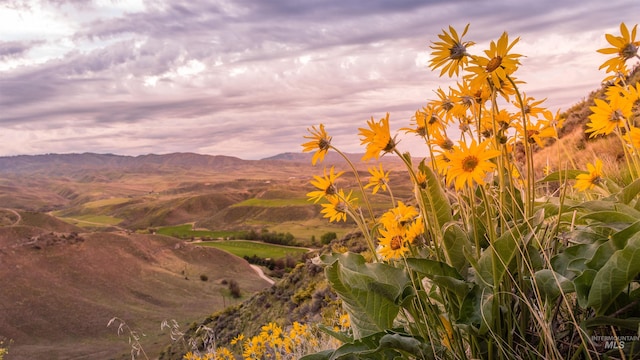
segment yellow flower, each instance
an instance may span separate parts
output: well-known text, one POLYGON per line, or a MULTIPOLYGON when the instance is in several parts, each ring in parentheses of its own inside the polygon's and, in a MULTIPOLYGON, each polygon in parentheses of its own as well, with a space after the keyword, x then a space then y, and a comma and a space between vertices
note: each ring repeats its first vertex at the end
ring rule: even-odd
MULTIPOLYGON (((548 110, 543 107, 537 106, 541 104, 546 100, 546 98, 541 100, 535 101, 535 99, 526 95, 524 92, 522 100, 525 114, 529 116, 536 117, 536 118, 540 115, 544 115, 548 110)), ((516 107, 520 108, 520 103, 515 101, 513 103, 516 107)))
POLYGON ((442 121, 442 117, 438 113, 433 103, 429 103, 420 110, 417 110, 412 120, 416 123, 414 128, 402 128, 399 130, 404 130, 408 133, 414 133, 424 138, 436 132, 444 131, 446 124, 442 121))
POLYGON ((339 190, 336 196, 327 197, 328 203, 322 204, 323 209, 321 211, 323 217, 328 218, 330 222, 346 221, 347 215, 347 210, 354 205, 352 204, 357 198, 351 198, 352 192, 347 195, 344 194, 343 190, 339 190))
POLYGON ((545 146, 545 142, 544 139, 549 138, 557 138, 557 133, 554 127, 548 126, 548 123, 544 121, 538 121, 534 123, 527 121, 526 135, 524 129, 523 124, 519 122, 515 124, 516 130, 520 139, 525 139, 530 143, 535 143, 541 148, 545 146))
POLYGON ((473 66, 468 67, 467 70, 473 73, 465 76, 465 78, 471 79, 473 85, 480 85, 487 80, 498 90, 502 88, 504 83, 508 83, 508 76, 515 72, 519 64, 519 60, 520 54, 509 54, 509 52, 519 40, 518 38, 509 44, 508 35, 505 31, 498 40, 497 42, 491 41, 489 50, 484 50, 487 57, 475 56, 472 59, 473 66))
POLYGON ((380 221, 385 227, 389 227, 397 225, 403 225, 418 216, 418 212, 416 208, 412 206, 405 205, 402 201, 398 201, 398 206, 386 212, 380 217, 380 221))
MULTIPOLYGON (((606 96, 609 101, 612 101, 617 98, 622 98, 632 103, 640 99, 638 92, 638 89, 633 86, 622 86, 617 84, 607 87, 605 92, 606 96)), ((640 83, 638 83, 639 87, 640 90, 640 83)))
POLYGON ((592 189, 598 184, 602 181, 602 167, 603 165, 601 159, 596 159, 595 164, 588 163, 587 165, 588 173, 580 174, 576 176, 576 182, 574 187, 580 191, 584 191, 592 189))
POLYGON ((435 92, 439 99, 431 101, 430 103, 434 108, 438 114, 442 114, 442 120, 445 125, 451 122, 454 115, 453 111, 455 104, 456 99, 453 95, 451 91, 447 94, 439 87, 435 92))
POLYGON ((370 167, 368 170, 371 175, 368 184, 363 187, 366 188, 373 187, 372 193, 375 194, 381 189, 386 192, 389 179, 389 172, 385 172, 383 169, 382 164, 380 164, 379 169, 375 167, 370 167))
POLYGON ((450 322, 445 315, 440 315, 439 317, 441 321, 445 331, 443 335, 441 337, 443 345, 449 349, 450 350, 452 349, 451 345, 451 341, 453 338, 453 329, 450 322))
POLYGON ((351 327, 350 319, 349 315, 346 313, 344 314, 342 314, 339 318, 339 322, 341 329, 345 330, 351 327))
POLYGON ((190 351, 184 355, 183 360, 198 360, 199 358, 199 356, 194 353, 190 351))
POLYGON ((423 189, 427 187, 427 175, 422 171, 417 171, 416 174, 416 180, 415 178, 416 185, 423 189))
POLYGON ((361 160, 366 161, 372 158, 379 159, 380 152, 386 153, 394 150, 396 145, 394 138, 391 138, 389 127, 389 113, 387 113, 385 118, 383 118, 378 122, 374 121, 373 117, 367 123, 370 128, 359 128, 359 134, 361 137, 361 145, 367 145, 365 154, 361 160))
POLYGON ((637 154, 640 150, 640 128, 634 127, 632 127, 623 137, 628 146, 630 147, 632 152, 637 154))
POLYGON ((469 147, 462 141, 459 146, 454 148, 452 152, 448 154, 450 160, 449 167, 447 171, 447 183, 455 182, 456 191, 460 189, 466 184, 471 187, 474 181, 480 185, 484 184, 484 179, 489 171, 493 171, 497 166, 489 160, 499 155, 500 151, 489 148, 490 139, 478 144, 473 139, 469 147))
POLYGON ((430 138, 429 144, 433 147, 434 146, 436 146, 443 150, 450 150, 453 148, 454 144, 451 139, 450 140, 446 134, 447 133, 440 133, 438 132, 433 134, 430 138))
POLYGON ((244 334, 239 334, 230 341, 230 344, 233 345, 238 344, 236 343, 240 343, 245 339, 244 334))
POLYGON ((250 339, 244 342, 243 353, 243 358, 247 360, 256 359, 261 359, 263 354, 264 354, 265 348, 263 341, 260 336, 255 336, 250 339))
POLYGON ((501 134, 511 126, 511 122, 516 116, 510 113, 507 110, 503 109, 496 114, 488 112, 484 112, 481 119, 481 127, 480 131, 482 135, 486 138, 497 134, 501 134), (497 129, 493 128, 497 125, 497 129))
POLYGON ((553 138, 558 138, 558 130, 562 128, 565 120, 564 115, 560 114, 560 110, 557 110, 555 115, 550 111, 544 111, 542 119, 538 120, 542 125, 542 129, 550 128, 554 130, 553 138))
POLYGON ((490 88, 485 84, 480 84, 472 87, 470 81, 460 81, 457 83, 458 89, 451 88, 451 96, 454 101, 454 105, 451 111, 454 117, 459 118, 464 118, 470 109, 472 112, 472 116, 478 115, 479 110, 490 97, 490 88))
POLYGON ((309 197, 309 201, 314 200, 314 204, 324 197, 329 198, 334 197, 337 192, 337 187, 336 189, 335 183, 338 177, 342 175, 345 171, 342 171, 336 174, 334 172, 334 167, 332 166, 328 175, 326 172, 326 167, 324 170, 324 177, 316 176, 314 178, 310 183, 315 186, 318 190, 307 193, 307 197, 309 197))
POLYGON ((462 39, 468 30, 469 24, 467 24, 460 37, 453 27, 449 26, 449 33, 444 30, 437 36, 443 41, 433 42, 433 45, 429 47, 434 50, 431 52, 432 58, 429 66, 434 70, 442 66, 443 68, 440 74, 441 77, 447 71, 450 78, 453 74, 458 75, 459 70, 467 64, 469 55, 465 49, 475 44, 472 42, 463 42, 462 39))
POLYGON ((320 124, 318 129, 314 125, 311 129, 307 129, 311 134, 311 136, 305 136, 303 137, 312 141, 307 142, 301 145, 304 147, 303 152, 317 151, 313 154, 312 161, 312 165, 315 165, 318 160, 321 162, 323 161, 326 154, 330 147, 331 137, 328 136, 326 132, 323 124, 320 124))
POLYGON ((606 68, 605 72, 617 72, 626 67, 625 64, 627 60, 634 57, 638 57, 638 48, 640 45, 640 41, 636 40, 637 25, 634 26, 630 33, 625 23, 620 23, 620 30, 621 36, 615 36, 611 34, 605 34, 606 39, 612 47, 599 49, 598 52, 603 54, 616 55, 603 63, 599 69, 606 68))
POLYGON ((235 357, 233 353, 228 349, 224 347, 220 347, 216 349, 215 358, 213 359, 218 360, 235 360, 235 357))
POLYGON ((590 137, 594 137, 598 135, 606 135, 612 133, 615 129, 625 126, 627 120, 631 117, 632 113, 633 101, 631 101, 627 98, 619 96, 612 96, 609 102, 599 99, 593 99, 596 105, 589 108, 593 113, 589 116, 590 122, 586 124, 588 128, 585 132, 591 133, 590 137))
POLYGON ((405 236, 405 232, 404 228, 397 224, 394 225, 390 224, 379 230, 381 236, 379 238, 379 246, 377 250, 378 254, 385 260, 389 260, 398 259, 404 256, 409 250, 405 236))
POLYGON ((262 326, 260 335, 265 339, 274 339, 279 338, 282 333, 282 329, 275 323, 271 322, 266 325, 262 326))
POLYGON ((433 151, 437 153, 438 154, 434 157, 435 161, 435 165, 436 169, 439 174, 444 175, 446 174, 451 164, 451 160, 450 157, 451 151, 433 151))
POLYGON ((423 235, 425 230, 423 218, 419 217, 412 222, 406 230, 405 236, 408 242, 412 244, 416 244, 418 239, 420 239, 423 235))

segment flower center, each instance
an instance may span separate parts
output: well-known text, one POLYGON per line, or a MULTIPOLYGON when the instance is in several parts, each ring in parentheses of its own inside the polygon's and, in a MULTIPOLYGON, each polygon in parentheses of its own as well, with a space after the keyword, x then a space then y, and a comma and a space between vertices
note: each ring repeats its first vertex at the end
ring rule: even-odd
POLYGON ((383 151, 388 152, 390 152, 395 149, 396 145, 395 139, 391 138, 390 138, 388 142, 384 148, 383 147, 383 151))
POLYGON ((473 172, 479 163, 479 161, 477 157, 472 155, 464 158, 462 162, 462 167, 464 171, 469 172, 473 172))
POLYGON ((468 108, 471 107, 474 102, 474 98, 473 97, 468 95, 465 95, 461 97, 461 102, 464 106, 468 108))
POLYGON ((397 235, 393 237, 390 242, 390 248, 393 250, 397 250, 401 248, 402 246, 402 242, 403 240, 401 236, 397 235))
POLYGON ((616 109, 616 110, 612 112, 609 120, 610 122, 617 123, 624 120, 625 118, 620 109, 616 109))
POLYGON ((498 68, 499 67, 500 67, 502 61, 502 57, 500 56, 496 56, 490 60, 486 67, 486 71, 488 72, 492 72, 498 68))
POLYGON ((325 190, 325 195, 329 196, 333 196, 333 195, 337 194, 337 190, 335 185, 334 184, 330 184, 325 190))
POLYGON ((319 149, 322 150, 328 150, 330 147, 330 139, 323 138, 319 140, 318 145, 319 149))
POLYGON ((453 149, 454 143, 448 138, 444 138, 439 144, 440 147, 445 150, 449 150, 453 149))
POLYGON ((629 43, 625 45, 625 47, 620 51, 619 55, 625 59, 626 60, 635 57, 638 51, 638 46, 637 46, 632 43, 629 43))
POLYGON ((449 56, 451 60, 461 60, 466 54, 466 47, 459 43, 455 43, 454 46, 449 49, 450 53, 450 56, 449 56))
POLYGON ((447 112, 453 108, 454 106, 453 102, 449 100, 444 100, 442 104, 442 108, 447 112))

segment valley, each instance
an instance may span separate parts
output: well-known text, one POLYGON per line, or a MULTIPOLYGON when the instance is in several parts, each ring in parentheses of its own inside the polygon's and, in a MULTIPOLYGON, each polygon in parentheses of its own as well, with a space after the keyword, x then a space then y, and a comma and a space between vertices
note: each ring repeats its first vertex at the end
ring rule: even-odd
MULTIPOLYGON (((0 297, 0 337, 12 341, 10 359, 55 358, 94 359, 130 358, 129 333, 118 336, 117 325, 106 326, 116 316, 138 334, 144 333, 144 350, 157 355, 170 341, 168 329, 160 330, 161 321, 174 320, 185 328, 204 317, 245 300, 258 291, 270 287, 274 279, 261 277, 243 257, 271 260, 259 267, 269 276, 282 276, 282 270, 274 272, 269 263, 292 269, 310 249, 319 247, 322 235, 331 232, 341 237, 354 229, 351 223, 329 223, 320 215, 320 205, 306 200, 311 176, 323 173, 321 168, 311 166, 306 155, 289 154, 287 160, 248 161, 234 158, 188 154, 150 155, 136 158, 93 154, 0 157, 0 276, 5 279, 0 297), (237 241, 251 236, 279 241, 286 238, 289 248, 257 241, 251 246, 237 241), (231 278, 239 283, 241 298, 233 298, 227 285, 231 278)), ((346 173, 343 181, 351 181, 346 173)), ((365 175, 367 165, 361 164, 365 175)))

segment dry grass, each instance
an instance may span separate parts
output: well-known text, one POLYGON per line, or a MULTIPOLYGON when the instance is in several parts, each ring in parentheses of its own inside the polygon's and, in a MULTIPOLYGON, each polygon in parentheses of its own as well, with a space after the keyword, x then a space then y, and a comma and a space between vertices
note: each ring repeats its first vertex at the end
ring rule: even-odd
POLYGON ((237 279, 243 293, 248 294, 269 286, 243 260, 216 249, 196 248, 169 237, 151 235, 104 233, 85 233, 77 236, 29 226, 0 227, 0 278, 4 279, 0 299, 3 309, 0 313, 0 334, 13 340, 10 359, 56 358, 75 358, 108 359, 126 357, 128 349, 127 339, 117 337, 115 330, 105 327, 113 316, 124 318, 131 327, 147 334, 142 340, 148 352, 156 353, 168 342, 168 335, 157 330, 162 320, 175 319, 185 325, 209 313, 222 309, 233 300, 224 298, 226 287, 220 283, 225 279, 237 279), (198 277, 205 273, 210 281, 204 282, 198 277))

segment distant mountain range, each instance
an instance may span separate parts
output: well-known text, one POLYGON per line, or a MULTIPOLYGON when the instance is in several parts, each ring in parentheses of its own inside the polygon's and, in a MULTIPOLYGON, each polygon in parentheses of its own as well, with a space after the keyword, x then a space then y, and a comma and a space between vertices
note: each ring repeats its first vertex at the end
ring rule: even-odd
MULTIPOLYGON (((218 170, 243 168, 249 166, 275 166, 283 162, 311 165, 312 153, 301 153, 287 152, 259 160, 246 160, 231 156, 217 155, 207 155, 192 153, 174 153, 158 155, 154 154, 131 156, 108 154, 86 153, 5 156, 0 158, 0 174, 12 174, 47 173, 58 174, 74 172, 80 170, 94 170, 103 169, 139 171, 178 169, 182 170, 197 169, 213 169, 218 170)), ((330 165, 344 162, 343 158, 336 153, 329 152, 326 156, 325 163, 330 165)), ((346 154, 353 163, 361 163, 362 154, 346 154)))

